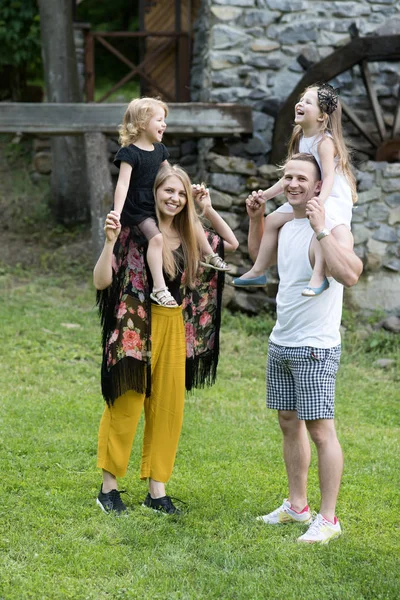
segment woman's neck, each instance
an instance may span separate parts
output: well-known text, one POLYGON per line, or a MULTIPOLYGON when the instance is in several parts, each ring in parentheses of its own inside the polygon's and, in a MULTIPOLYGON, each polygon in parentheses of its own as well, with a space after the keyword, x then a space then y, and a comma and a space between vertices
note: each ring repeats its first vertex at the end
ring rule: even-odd
POLYGON ((167 218, 164 218, 159 222, 160 230, 164 237, 166 242, 170 247, 170 248, 174 250, 180 246, 181 242, 179 234, 174 225, 174 219, 172 216, 171 219, 167 218))

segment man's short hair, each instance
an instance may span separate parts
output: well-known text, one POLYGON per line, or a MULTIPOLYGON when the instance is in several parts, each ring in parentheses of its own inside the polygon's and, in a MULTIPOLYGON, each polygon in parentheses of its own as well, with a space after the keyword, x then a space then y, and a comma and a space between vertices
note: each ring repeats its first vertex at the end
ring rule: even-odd
POLYGON ((297 161, 308 162, 312 164, 315 168, 317 176, 318 181, 322 180, 322 175, 320 167, 318 163, 313 155, 308 153, 299 153, 292 155, 286 162, 284 166, 284 169, 290 161, 297 161))

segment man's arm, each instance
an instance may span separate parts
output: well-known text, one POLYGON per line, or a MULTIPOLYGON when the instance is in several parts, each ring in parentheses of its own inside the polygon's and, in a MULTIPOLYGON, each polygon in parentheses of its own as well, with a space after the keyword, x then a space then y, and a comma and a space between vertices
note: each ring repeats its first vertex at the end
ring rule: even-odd
MULTIPOLYGON (((327 267, 331 276, 348 288, 356 284, 362 272, 363 268, 362 261, 358 258, 353 249, 354 241, 351 233, 345 225, 340 225, 331 230, 331 234, 314 243, 320 244, 327 267)), ((325 228, 325 212, 323 204, 319 202, 317 198, 313 198, 307 203, 306 214, 314 231, 317 235, 325 228)))

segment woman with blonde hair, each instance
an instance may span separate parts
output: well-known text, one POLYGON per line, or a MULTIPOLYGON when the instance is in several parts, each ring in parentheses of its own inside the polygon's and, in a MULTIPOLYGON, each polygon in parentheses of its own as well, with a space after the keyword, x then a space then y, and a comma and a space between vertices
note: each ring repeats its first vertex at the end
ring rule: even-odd
POLYGON ((196 201, 203 209, 203 213, 216 232, 207 234, 213 250, 236 249, 238 243, 232 231, 212 207, 208 191, 202 186, 192 186, 185 170, 167 163, 160 168, 154 184, 154 195, 159 227, 163 240, 163 274, 176 304, 173 308, 158 305, 151 297, 152 278, 146 262, 146 246, 139 243, 129 235, 129 227, 121 228, 118 212, 112 211, 107 215, 105 226, 106 239, 103 251, 94 269, 94 284, 98 291, 98 300, 103 328, 102 392, 107 404, 99 427, 98 465, 103 471, 103 482, 96 502, 103 511, 121 513, 127 509, 118 492, 117 478, 125 475, 136 429, 143 405, 145 414, 145 424, 140 478, 149 480, 149 490, 143 506, 170 514, 180 514, 170 497, 166 495, 165 486, 171 475, 182 425, 185 389, 214 383, 218 361, 221 297, 224 275, 199 267, 199 247, 196 232, 201 224, 194 205, 196 201))

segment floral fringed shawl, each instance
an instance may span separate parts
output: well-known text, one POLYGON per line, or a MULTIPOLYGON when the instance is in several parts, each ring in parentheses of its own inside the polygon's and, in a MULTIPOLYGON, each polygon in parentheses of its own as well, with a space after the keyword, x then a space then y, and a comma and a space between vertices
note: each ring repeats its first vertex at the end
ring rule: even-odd
MULTIPOLYGON (((137 242, 130 229, 127 227, 122 229, 119 239, 114 249, 113 280, 109 288, 97 292, 97 302, 101 319, 103 354, 101 373, 102 395, 109 406, 114 403, 115 399, 129 390, 133 390, 151 396, 151 303, 145 260, 146 246, 137 242)), ((182 274, 182 286, 181 291, 186 340, 186 390, 215 383, 219 352, 219 339, 222 293, 224 281, 224 273, 199 268, 193 290, 185 286, 185 273, 182 274)), ((213 232, 207 231, 208 238, 213 250, 223 257, 223 241, 213 232)))

